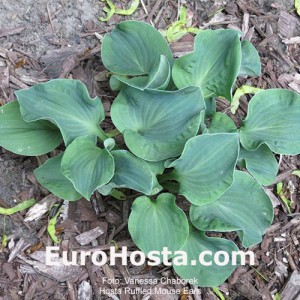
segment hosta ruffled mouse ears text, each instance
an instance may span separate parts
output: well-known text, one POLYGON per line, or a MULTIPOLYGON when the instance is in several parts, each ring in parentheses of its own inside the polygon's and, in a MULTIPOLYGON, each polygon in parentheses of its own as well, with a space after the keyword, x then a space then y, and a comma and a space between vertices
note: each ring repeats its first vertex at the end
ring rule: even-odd
MULTIPOLYGON (((223 113, 216 112, 216 97, 225 97, 230 103, 237 76, 256 76, 260 74, 260 59, 252 43, 241 39, 241 33, 233 30, 204 30, 195 36, 194 51, 175 60, 167 42, 157 30, 146 23, 135 21, 126 21, 118 24, 114 30, 103 38, 101 55, 104 66, 111 72, 110 85, 118 94, 111 107, 111 120, 123 137, 126 145, 118 145, 100 128, 105 116, 103 106, 99 97, 91 99, 84 84, 76 80, 62 79, 53 80, 16 92, 17 100, 0 107, 0 146, 20 155, 36 156, 51 152, 63 142, 66 150, 59 155, 50 158, 34 172, 37 179, 44 187, 62 199, 74 201, 83 197, 88 200, 96 190, 104 195, 126 195, 126 189, 132 189, 144 195, 134 200, 128 226, 132 238, 139 248, 146 253, 153 250, 162 251, 163 247, 168 247, 170 251, 185 250, 191 262, 203 250, 230 252, 239 248, 231 241, 222 238, 208 237, 205 232, 219 232, 236 231, 244 248, 260 243, 265 230, 273 220, 273 206, 262 185, 272 185, 278 170, 278 163, 274 154, 296 155, 300 153, 300 95, 288 90, 274 89, 257 92, 250 101, 247 115, 239 129, 230 117, 223 113), (187 214, 176 205, 176 194, 184 196, 191 204, 188 221, 187 214)), ((214 263, 210 266, 188 264, 184 266, 175 266, 176 272, 185 279, 197 279, 200 286, 216 286, 223 283, 236 267, 231 265, 219 266, 214 263)))

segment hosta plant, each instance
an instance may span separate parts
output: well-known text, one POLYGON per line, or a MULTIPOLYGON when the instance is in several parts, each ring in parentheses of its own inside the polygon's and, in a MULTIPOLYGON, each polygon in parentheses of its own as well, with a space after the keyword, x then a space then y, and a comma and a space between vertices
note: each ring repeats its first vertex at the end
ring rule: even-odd
POLYGON ((0 146, 20 155, 37 156, 50 152, 63 143, 60 149, 65 149, 62 153, 49 159, 34 172, 38 181, 52 193, 65 200, 74 201, 83 197, 88 201, 94 192, 115 196, 121 192, 126 195, 126 189, 137 191, 138 195, 133 203, 128 228, 134 242, 145 253, 155 250, 160 251, 166 246, 171 251, 181 250, 187 252, 188 264, 174 266, 176 272, 185 279, 197 278, 199 286, 216 286, 224 282, 236 267, 231 264, 204 266, 193 262, 203 250, 231 252, 238 249, 236 243, 209 232, 236 232, 238 237, 235 242, 247 248, 260 242, 265 231, 273 220, 273 206, 263 186, 272 185, 278 170, 278 164, 275 154, 294 155, 300 153, 300 95, 288 90, 274 89, 257 92, 249 102, 247 117, 236 124, 226 113, 216 112, 216 99, 222 97, 231 102, 237 76, 258 76, 260 72, 260 63, 257 51, 251 43, 241 39, 241 32, 229 29, 223 30, 203 30, 195 36, 194 51, 175 60, 168 44, 159 31, 144 22, 126 21, 117 25, 115 29, 103 38, 101 55, 103 64, 110 72, 110 86, 117 94, 110 111, 112 121, 118 132, 123 135, 125 143, 117 145, 114 139, 100 128, 105 116, 101 100, 97 97, 92 100, 83 82, 67 79, 57 79, 15 92, 17 100, 0 107, 0 146), (189 212, 178 207, 178 195, 188 203, 189 212))

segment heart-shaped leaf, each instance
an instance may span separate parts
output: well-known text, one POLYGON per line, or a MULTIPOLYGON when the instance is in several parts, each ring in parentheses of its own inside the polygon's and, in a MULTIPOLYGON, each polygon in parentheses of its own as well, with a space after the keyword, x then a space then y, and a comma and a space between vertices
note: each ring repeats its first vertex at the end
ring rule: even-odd
POLYGON ((105 195, 109 194, 113 188, 129 188, 140 192, 147 195, 150 195, 152 191, 154 182, 154 177, 147 163, 143 159, 138 158, 129 152, 125 150, 116 150, 111 152, 112 157, 113 156, 115 164, 115 172, 113 177, 109 183, 105 187, 105 194, 103 188, 98 188, 99 192, 105 195), (106 189, 108 185, 111 188, 108 194, 106 189))
POLYGON ((97 135, 104 139, 102 131, 98 126, 100 122, 104 120, 104 110, 101 102, 98 97, 92 100, 89 95, 86 87, 81 81, 66 79, 56 79, 45 83, 38 84, 28 89, 20 90, 15 92, 19 102, 21 113, 25 121, 49 120, 58 126, 63 136, 66 145, 69 145, 76 137, 89 135, 93 136, 95 140, 97 135))
POLYGON ((240 69, 239 74, 241 76, 259 76, 261 73, 261 67, 260 58, 258 53, 256 49, 252 44, 252 43, 246 40, 241 41, 242 56, 242 60, 240 69))
POLYGON ((21 116, 19 104, 16 100, 0 107, 0 145, 10 151, 20 155, 35 156, 41 155, 49 152, 55 149, 62 141, 62 137, 58 128, 51 123, 47 121, 25 122, 21 116))
POLYGON ((206 30, 198 33, 195 39, 194 51, 191 53, 181 57, 175 63, 172 71, 173 79, 177 87, 180 88, 192 85, 200 86, 203 94, 204 98, 222 96, 231 101, 232 95, 232 88, 240 69, 242 53, 241 52, 241 44, 239 38, 240 32, 230 29, 225 30, 206 30))
POLYGON ((114 174, 115 165, 113 157, 107 149, 101 149, 97 147, 90 137, 77 137, 66 149, 61 162, 61 170, 64 176, 66 176, 73 184, 76 190, 88 200, 89 200, 93 192, 110 181, 114 174))
POLYGON ((170 64, 167 58, 163 55, 161 55, 160 59, 153 67, 150 72, 148 76, 143 76, 130 78, 125 76, 119 75, 113 75, 110 81, 111 88, 114 90, 119 90, 126 85, 142 90, 147 89, 153 89, 162 90, 166 88, 170 82, 171 72, 170 64))
POLYGON ((214 201, 220 197, 231 185, 233 181, 233 175, 239 152, 239 148, 238 135, 233 133, 218 133, 214 134, 206 134, 192 138, 186 144, 182 154, 178 159, 171 163, 169 167, 175 167, 172 176, 180 185, 179 193, 184 196, 192 203, 196 205, 203 205, 214 201))
POLYGON ((129 75, 133 76, 149 74, 154 65, 160 60, 160 56, 163 55, 172 63, 173 59, 172 53, 167 42, 159 32, 153 27, 147 23, 136 21, 125 21, 118 24, 110 34, 106 34, 102 42, 102 47, 101 51, 102 61, 105 67, 114 73, 122 75, 129 75))
MULTIPOLYGON (((186 280, 197 280, 197 285, 203 287, 214 287, 222 284, 230 275, 236 267, 234 260, 232 258, 233 251, 238 251, 237 246, 231 241, 220 238, 211 237, 207 237, 204 232, 198 230, 190 225, 189 236, 185 245, 181 250, 187 254, 187 265, 179 265, 175 264, 176 256, 173 260, 173 266, 176 273, 186 280), (218 251, 227 252, 229 259, 228 264, 221 266, 216 264, 213 259, 218 251), (203 256, 204 263, 199 262, 199 257, 200 253, 207 254, 203 256), (211 261, 211 265, 203 265, 209 263, 210 263, 211 261)), ((221 258, 225 256, 221 256, 219 261, 223 262, 221 258)))
POLYGON ((49 159, 42 165, 36 169, 35 168, 34 174, 39 182, 41 184, 52 193, 62 199, 72 201, 79 200, 82 196, 76 190, 73 185, 71 181, 64 176, 61 171, 61 162, 63 153, 55 157, 49 159))
POLYGON ((235 133, 238 131, 236 126, 232 119, 228 116, 225 114, 220 112, 216 112, 212 117, 210 125, 208 129, 208 132, 211 133, 235 133))
POLYGON ((142 91, 129 87, 124 87, 113 103, 111 110, 111 117, 118 130, 124 134, 126 144, 133 154, 141 158, 151 161, 158 161, 177 156, 180 154, 186 141, 197 134, 199 127, 201 118, 200 113, 205 109, 205 105, 198 87, 190 87, 172 92, 148 90, 142 91))
POLYGON ((254 95, 249 104, 248 109, 248 114, 240 131, 240 136, 241 144, 248 150, 255 150, 262 144, 267 144, 272 151, 276 153, 288 155, 295 155, 300 153, 300 95, 292 91, 280 89, 269 89, 271 90, 261 91, 254 95))
POLYGON ((263 185, 267 186, 272 184, 274 181, 278 172, 278 163, 274 155, 267 145, 263 144, 257 149, 253 151, 249 151, 241 147, 240 152, 239 158, 245 160, 247 170, 249 171, 251 175, 263 185))
POLYGON ((134 202, 132 206, 132 211, 129 218, 128 224, 128 228, 132 238, 136 245, 147 255, 150 251, 162 251, 164 247, 168 247, 168 251, 176 251, 181 249, 185 243, 188 236, 189 228, 188 222, 185 214, 175 203, 175 196, 168 193, 163 193, 158 196, 156 200, 152 200, 145 196, 138 197, 134 202))
POLYGON ((271 202, 264 190, 249 174, 239 171, 235 171, 233 185, 218 199, 208 205, 204 205, 198 206, 192 205, 190 211, 190 219, 194 226, 203 231, 218 231, 222 232, 231 231, 237 231, 244 247, 250 247, 261 242, 262 236, 273 220, 273 207, 271 202))

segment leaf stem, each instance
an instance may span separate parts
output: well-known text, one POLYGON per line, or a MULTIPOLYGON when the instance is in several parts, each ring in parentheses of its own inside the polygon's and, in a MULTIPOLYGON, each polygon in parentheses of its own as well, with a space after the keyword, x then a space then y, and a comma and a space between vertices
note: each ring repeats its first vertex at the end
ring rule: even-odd
POLYGON ((113 189, 110 194, 110 196, 111 196, 116 199, 119 200, 126 200, 126 195, 123 193, 115 189, 113 189))
POLYGON ((97 135, 100 140, 103 141, 109 138, 103 130, 99 127, 98 130, 97 135))

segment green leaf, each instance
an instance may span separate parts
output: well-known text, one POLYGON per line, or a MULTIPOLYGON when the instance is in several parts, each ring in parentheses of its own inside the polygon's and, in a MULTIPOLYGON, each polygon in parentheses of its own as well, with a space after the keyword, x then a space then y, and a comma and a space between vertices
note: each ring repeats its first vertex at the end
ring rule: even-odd
POLYGON ((170 81, 171 75, 171 69, 170 64, 167 57, 163 55, 161 55, 160 59, 153 67, 150 72, 146 88, 151 89, 165 89, 168 85, 170 81))
POLYGON ((21 113, 25 121, 48 120, 57 125, 61 131, 66 145, 69 145, 76 137, 89 135, 93 136, 95 141, 98 134, 103 140, 102 131, 97 125, 105 119, 104 110, 101 102, 98 97, 92 100, 85 85, 79 81, 67 79, 56 79, 45 83, 38 84, 28 89, 16 91, 17 98, 20 104, 21 113))
POLYGON ((213 116, 211 120, 210 127, 209 125, 208 132, 211 133, 235 133, 238 131, 236 126, 232 119, 224 113, 216 112, 213 116))
POLYGON ((159 183, 157 177, 157 175, 160 175, 164 173, 165 167, 164 165, 165 161, 150 162, 148 161, 145 163, 147 163, 149 167, 152 174, 153 180, 153 187, 150 195, 154 195, 160 192, 163 188, 159 183))
POLYGON ((29 199, 20 203, 13 207, 7 208, 0 207, 0 215, 11 215, 26 209, 32 206, 36 203, 36 200, 34 199, 29 199))
POLYGON ((110 86, 113 91, 118 91, 122 89, 123 87, 127 85, 137 89, 144 90, 146 86, 148 81, 148 77, 146 76, 135 77, 131 78, 123 75, 112 75, 110 79, 110 86))
POLYGON ((154 65, 159 61, 161 55, 165 55, 171 64, 173 60, 172 53, 167 42, 159 32, 153 27, 147 23, 136 21, 125 21, 118 24, 110 34, 106 34, 102 42, 102 47, 101 52, 103 65, 112 72, 122 75, 129 75, 133 76, 149 74, 154 65))
POLYGON ((20 155, 35 156, 41 155, 49 152, 55 149, 62 141, 62 137, 57 127, 47 121, 25 122, 21 116, 19 104, 16 100, 0 107, 0 145, 10 151, 20 155))
POLYGON ((292 175, 298 176, 300 179, 300 170, 296 170, 292 172, 292 175))
POLYGON ((173 267, 177 274, 184 279, 189 280, 197 280, 197 285, 201 287, 212 287, 221 285, 230 275, 236 267, 232 258, 232 251, 238 251, 237 246, 231 241, 220 238, 211 237, 207 237, 204 232, 199 231, 190 225, 189 236, 187 242, 181 250, 187 253, 188 260, 188 265, 178 265, 174 264, 176 257, 173 260, 173 267), (213 257, 219 251, 223 251, 227 252, 230 258, 229 263, 221 267, 214 262, 213 257), (211 255, 207 255, 202 258, 207 262, 212 262, 211 266, 205 266, 199 262, 199 254, 205 251, 211 251, 211 255))
POLYGON ((170 63, 167 58, 163 55, 161 55, 160 59, 153 67, 150 71, 149 75, 147 76, 135 77, 131 78, 126 76, 118 75, 112 75, 110 82, 111 88, 114 90, 120 90, 125 85, 142 90, 147 89, 165 89, 168 85, 170 81, 171 73, 170 63))
POLYGON ((194 226, 203 231, 217 231, 221 232, 232 231, 237 231, 244 247, 250 247, 261 242, 262 236, 267 228, 271 225, 273 218, 273 207, 271 201, 260 184, 253 179, 249 174, 239 171, 235 171, 233 185, 218 199, 208 205, 197 206, 192 205, 190 209, 190 219, 194 226))
POLYGON ((61 162, 61 170, 64 176, 66 176, 73 184, 76 190, 88 200, 89 200, 93 192, 110 181, 114 174, 115 165, 114 164, 114 159, 107 149, 101 149, 97 147, 90 137, 78 137, 66 149, 61 162))
POLYGON ((239 74, 239 76, 260 76, 261 72, 261 67, 260 58, 258 53, 256 49, 251 42, 247 41, 248 40, 244 40, 241 42, 242 56, 242 60, 240 69, 239 74))
POLYGON ((299 0, 295 0, 295 2, 294 3, 297 14, 300 16, 300 1, 299 0))
POLYGON ((163 193, 158 196, 156 200, 152 200, 145 196, 138 197, 134 202, 132 206, 132 211, 129 218, 128 228, 132 238, 136 245, 147 255, 150 251, 162 251, 164 247, 168 247, 168 251, 172 251, 180 250, 185 243, 188 236, 189 228, 187 219, 185 214, 175 203, 175 196, 168 193, 163 193))
POLYGON ((176 21, 169 25, 168 29, 165 31, 163 31, 165 37, 166 35, 168 42, 172 42, 179 39, 185 35, 187 33, 197 33, 201 31, 201 29, 196 28, 192 27, 188 27, 187 14, 187 8, 183 6, 181 6, 179 12, 180 10, 179 16, 179 20, 176 21))
POLYGON ((300 95, 292 91, 281 89, 269 89, 271 90, 262 91, 256 94, 249 103, 248 110, 248 114, 240 131, 240 136, 241 144, 248 150, 255 150, 262 144, 267 144, 272 151, 276 153, 288 155, 295 155, 300 153, 300 95))
POLYGON ((200 86, 203 94, 204 98, 222 96, 231 101, 232 89, 240 68, 241 62, 241 44, 239 38, 239 32, 231 29, 225 30, 206 30, 198 33, 195 39, 194 51, 178 59, 174 64, 172 73, 174 82, 178 88, 180 88, 192 85, 200 86))
MULTIPOLYGON (((110 189, 119 188, 129 188, 140 192, 147 195, 151 194, 153 188, 154 178, 150 169, 147 163, 141 159, 136 157, 128 151, 124 150, 116 150, 111 152, 112 157, 113 156, 115 164, 115 172, 113 177, 105 188, 109 185, 110 189)), ((102 188, 98 188, 99 191, 101 194, 102 188)))
POLYGON ((63 153, 55 157, 49 159, 42 165, 36 169, 35 168, 34 174, 39 182, 41 184, 52 193, 62 199, 70 201, 74 201, 79 199, 82 197, 76 190, 73 185, 71 181, 64 176, 61 171, 61 164, 63 153))
POLYGON ((274 181, 278 172, 278 163, 274 155, 267 145, 263 144, 257 149, 253 151, 249 151, 243 148, 240 149, 240 153, 239 158, 245 160, 247 170, 249 171, 251 175, 263 185, 267 186, 272 184, 274 181))
POLYGON ((206 118, 210 118, 216 111, 216 102, 215 98, 206 98, 205 101, 206 108, 205 112, 205 116, 206 118))
POLYGON ((57 221, 59 214, 60 216, 61 209, 61 207, 54 216, 49 220, 47 228, 48 233, 54 243, 58 243, 61 241, 57 238, 56 233, 56 228, 55 228, 57 221))
POLYGON ((245 95, 248 94, 255 94, 263 90, 264 89, 257 88, 250 86, 246 85, 244 85, 236 89, 231 103, 230 109, 232 114, 235 114, 240 104, 240 97, 245 95))
POLYGON ((233 175, 239 152, 239 148, 238 135, 231 133, 217 133, 215 134, 206 134, 192 138, 186 144, 182 154, 179 159, 175 160, 169 167, 174 167, 173 176, 180 185, 179 193, 184 196, 192 203, 198 205, 203 205, 214 201, 220 197, 231 185, 233 181, 233 175))
POLYGON ((196 135, 198 131, 200 123, 200 113, 204 110, 205 106, 199 87, 190 87, 173 92, 148 90, 142 91, 129 87, 124 87, 112 104, 111 113, 111 118, 118 130, 124 134, 125 142, 132 153, 141 158, 151 161, 158 161, 177 156, 180 154, 187 140, 196 135))

